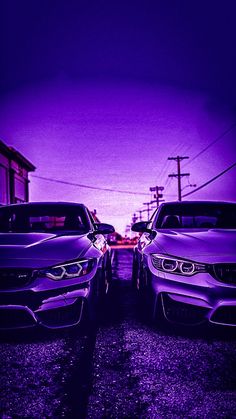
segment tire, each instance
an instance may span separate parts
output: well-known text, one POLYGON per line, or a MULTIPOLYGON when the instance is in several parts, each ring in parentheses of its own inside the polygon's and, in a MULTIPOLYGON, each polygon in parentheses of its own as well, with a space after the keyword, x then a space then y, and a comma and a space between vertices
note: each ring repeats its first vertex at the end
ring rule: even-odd
POLYGON ((98 302, 102 302, 106 296, 107 292, 107 280, 106 273, 104 269, 101 269, 101 270, 97 278, 97 286, 96 295, 98 302))
POLYGON ((108 292, 112 281, 112 269, 111 258, 109 257, 107 261, 105 273, 106 275, 106 279, 108 286, 108 292))
POLYGON ((149 323, 151 319, 150 299, 150 295, 149 290, 147 283, 147 271, 143 269, 145 268, 141 265, 138 273, 137 280, 137 285, 139 304, 140 316, 142 320, 146 323, 147 322, 149 323))
POLYGON ((138 274, 138 264, 135 257, 135 253, 133 256, 132 269, 132 276, 131 281, 132 287, 136 290, 138 290, 137 282, 138 274))
POLYGON ((81 324, 80 328, 83 334, 94 333, 97 329, 99 323, 104 317, 106 312, 107 302, 107 295, 109 287, 111 283, 112 277, 112 269, 110 257, 106 259, 106 265, 102 268, 98 269, 96 277, 92 283, 91 293, 88 300, 84 300, 84 304, 82 317, 81 324))
POLYGON ((162 297, 161 294, 154 296, 153 313, 153 317, 152 321, 155 326, 159 329, 161 330, 165 329, 170 326, 170 324, 165 317, 164 312, 162 301, 162 297))
POLYGON ((92 297, 90 303, 90 307, 91 305, 90 311, 94 317, 96 317, 98 324, 101 320, 102 322, 106 316, 107 309, 108 303, 108 292, 110 288, 111 282, 111 264, 109 259, 105 268, 99 270, 98 274, 96 279, 95 288, 92 293, 92 297))
POLYGON ((84 336, 90 336, 96 334, 96 333, 98 326, 98 322, 99 324, 98 318, 96 314, 96 310, 92 306, 91 301, 85 300, 83 304, 83 310, 82 317, 81 321, 79 325, 79 329, 80 333, 84 336))
POLYGON ((157 296, 154 292, 151 285, 151 279, 150 274, 148 270, 142 267, 142 270, 140 270, 140 282, 139 293, 140 305, 142 312, 143 318, 147 323, 160 326, 161 327, 165 323, 165 319, 163 311, 161 296, 157 296))
POLYGON ((138 287, 140 294, 141 295, 146 299, 148 295, 148 283, 147 274, 148 276, 147 269, 146 271, 141 263, 138 275, 138 283, 139 283, 138 287))

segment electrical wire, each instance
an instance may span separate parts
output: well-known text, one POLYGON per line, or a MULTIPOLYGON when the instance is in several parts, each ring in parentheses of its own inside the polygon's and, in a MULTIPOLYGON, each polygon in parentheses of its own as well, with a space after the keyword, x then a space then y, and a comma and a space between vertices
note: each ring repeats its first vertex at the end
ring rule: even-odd
POLYGON ((195 189, 188 193, 183 195, 182 197, 186 197, 198 191, 211 183, 223 175, 234 167, 236 166, 236 162, 234 163, 226 169, 211 179, 195 189))
POLYGON ((183 168, 192 162, 205 152, 217 142, 233 130, 236 126, 236 122, 234 122, 229 128, 222 133, 214 140, 210 143, 194 156, 183 165, 183 168))
POLYGON ((56 183, 57 183, 74 186, 82 188, 90 189, 94 190, 98 190, 108 192, 118 193, 123 194, 136 195, 149 196, 149 193, 145 193, 132 191, 128 191, 115 189, 109 188, 105 188, 93 186, 81 184, 65 181, 57 179, 51 178, 35 175, 31 175, 31 177, 56 183))

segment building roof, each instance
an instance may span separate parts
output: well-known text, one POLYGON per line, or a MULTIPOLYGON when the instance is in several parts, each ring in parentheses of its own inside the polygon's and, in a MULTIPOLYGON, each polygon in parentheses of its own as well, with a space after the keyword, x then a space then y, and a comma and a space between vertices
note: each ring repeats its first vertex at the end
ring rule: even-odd
POLYGON ((0 153, 4 154, 6 157, 19 163, 29 171, 33 171, 37 168, 34 165, 19 152, 12 147, 7 146, 7 145, 0 140, 0 153))

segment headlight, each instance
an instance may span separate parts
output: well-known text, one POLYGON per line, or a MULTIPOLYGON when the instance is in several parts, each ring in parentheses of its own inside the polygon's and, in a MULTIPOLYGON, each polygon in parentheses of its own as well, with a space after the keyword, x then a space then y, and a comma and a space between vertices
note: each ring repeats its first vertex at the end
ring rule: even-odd
POLYGON ((45 276, 51 279, 56 280, 62 280, 80 277, 87 274, 91 272, 95 264, 96 259, 89 259, 87 260, 80 260, 75 262, 67 263, 62 265, 58 265, 53 267, 42 270, 40 270, 40 276, 45 276))
POLYGON ((167 255, 152 254, 151 257, 153 266, 158 270, 165 272, 171 273, 188 276, 194 275, 194 274, 202 272, 206 272, 206 265, 186 260, 180 259, 167 255))

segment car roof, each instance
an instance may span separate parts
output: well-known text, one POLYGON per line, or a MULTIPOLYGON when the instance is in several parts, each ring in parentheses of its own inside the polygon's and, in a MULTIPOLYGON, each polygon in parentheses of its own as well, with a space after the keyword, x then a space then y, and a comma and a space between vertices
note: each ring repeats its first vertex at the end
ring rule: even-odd
POLYGON ((236 204, 236 202, 230 201, 223 201, 205 200, 201 200, 197 201, 174 201, 162 203, 160 206, 177 205, 191 205, 205 204, 209 205, 214 204, 219 205, 226 204, 236 204))
POLYGON ((88 209, 84 204, 72 202, 66 202, 58 201, 60 202, 55 201, 51 202, 43 201, 39 201, 41 202, 29 202, 13 204, 6 205, 2 206, 2 208, 6 208, 6 207, 10 208, 27 207, 47 206, 59 206, 64 207, 62 206, 74 207, 78 207, 83 208, 88 210, 88 209))

